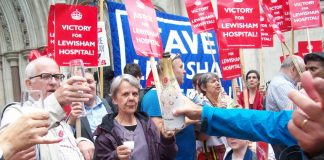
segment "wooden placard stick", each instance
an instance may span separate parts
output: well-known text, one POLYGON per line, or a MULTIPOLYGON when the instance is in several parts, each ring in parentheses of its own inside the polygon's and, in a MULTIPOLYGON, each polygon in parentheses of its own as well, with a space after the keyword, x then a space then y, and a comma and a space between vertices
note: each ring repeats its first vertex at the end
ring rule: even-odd
POLYGON ((245 73, 244 75, 245 71, 244 60, 243 49, 240 49, 239 54, 240 52, 240 60, 241 70, 241 74, 243 82, 242 85, 243 83, 243 91, 244 103, 244 107, 245 109, 249 109, 248 100, 248 94, 246 86, 245 73))

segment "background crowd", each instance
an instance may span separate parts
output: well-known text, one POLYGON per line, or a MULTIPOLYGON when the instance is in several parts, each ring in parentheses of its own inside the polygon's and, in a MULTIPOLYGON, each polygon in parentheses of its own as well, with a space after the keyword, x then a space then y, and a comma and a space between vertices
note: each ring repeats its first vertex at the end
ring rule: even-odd
MULTIPOLYGON (((137 64, 127 64, 122 75, 116 76, 110 84, 110 94, 101 99, 98 95, 96 79, 92 73, 87 70, 84 77, 74 76, 67 78, 61 73, 59 67, 53 59, 41 57, 29 63, 25 71, 26 76, 25 85, 28 90, 40 90, 44 96, 44 109, 33 112, 22 107, 20 103, 14 102, 3 107, 1 119, 0 148, 2 159, 107 159, 138 159, 145 160, 168 159, 186 160, 203 159, 239 159, 248 160, 257 159, 251 142, 259 141, 270 144, 269 151, 273 149, 274 155, 273 159, 283 160, 290 159, 324 159, 324 53, 309 53, 303 59, 297 56, 290 56, 284 60, 278 73, 272 79, 268 88, 260 85, 260 74, 255 70, 248 71, 245 77, 245 88, 232 98, 222 88, 219 75, 212 73, 198 73, 193 79, 193 86, 196 90, 194 96, 189 99, 184 96, 185 102, 182 107, 174 111, 174 116, 183 115, 187 117, 184 129, 171 131, 164 128, 163 119, 156 89, 152 86, 149 90, 141 87, 139 82, 142 76, 140 69, 137 64), (81 123, 81 137, 76 136, 76 124, 79 118, 81 123), (81 117, 83 106, 86 111, 86 116, 81 117), (243 92, 247 93, 247 103, 244 99, 243 92), (70 112, 66 112, 66 107, 70 107, 70 112)), ((184 81, 185 71, 180 54, 171 55, 170 59, 175 77, 180 86, 184 81)), ((158 65, 158 72, 162 73, 163 67, 158 65)))

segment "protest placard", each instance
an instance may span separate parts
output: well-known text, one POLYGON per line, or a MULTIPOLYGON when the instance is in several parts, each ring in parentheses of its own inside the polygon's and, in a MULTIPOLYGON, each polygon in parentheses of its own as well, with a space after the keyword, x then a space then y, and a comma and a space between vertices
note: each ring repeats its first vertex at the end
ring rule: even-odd
POLYGON ((241 75, 240 56, 239 49, 222 49, 224 50, 220 50, 220 58, 222 74, 224 80, 229 80, 240 77, 241 75))
POLYGON ((320 27, 322 26, 322 19, 320 5, 319 0, 292 0, 294 1, 289 1, 290 11, 292 23, 292 26, 294 30, 309 28, 320 27))
POLYGON ((55 7, 55 59, 57 63, 61 66, 68 66, 70 60, 75 59, 82 59, 85 66, 98 66, 98 47, 97 14, 97 9, 96 7, 76 5, 56 4, 55 7))
POLYGON ((217 28, 217 23, 216 18, 211 1, 209 0, 185 0, 185 3, 188 15, 192 28, 193 32, 197 34, 205 31, 212 30, 217 28))
POLYGON ((218 30, 217 35, 219 47, 220 49, 235 48, 261 48, 260 19, 254 17, 260 17, 260 13, 258 0, 218 0, 218 30))
POLYGON ((273 30, 269 23, 269 22, 265 14, 264 13, 260 15, 260 19, 261 33, 262 47, 273 47, 273 30))
POLYGON ((141 56, 154 57, 161 58, 163 53, 162 44, 159 31, 154 8, 152 4, 151 0, 125 0, 126 9, 128 16, 129 26, 132 39, 133 45, 137 54, 141 56))

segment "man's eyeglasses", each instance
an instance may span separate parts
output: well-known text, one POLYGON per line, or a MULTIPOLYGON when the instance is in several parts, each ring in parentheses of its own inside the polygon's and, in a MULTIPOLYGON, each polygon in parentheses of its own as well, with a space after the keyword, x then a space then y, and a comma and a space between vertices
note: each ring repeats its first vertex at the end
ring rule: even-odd
POLYGON ((43 73, 32 77, 29 77, 29 79, 33 79, 34 78, 39 77, 44 80, 49 80, 53 78, 55 78, 55 80, 57 80, 61 81, 66 77, 62 74, 55 74, 47 73, 43 73))

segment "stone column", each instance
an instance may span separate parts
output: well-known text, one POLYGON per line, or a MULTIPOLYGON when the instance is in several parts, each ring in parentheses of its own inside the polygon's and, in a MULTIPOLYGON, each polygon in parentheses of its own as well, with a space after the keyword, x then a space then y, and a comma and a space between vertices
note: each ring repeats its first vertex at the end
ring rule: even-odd
POLYGON ((25 75, 25 70, 28 63, 28 56, 29 52, 33 49, 23 49, 25 50, 21 50, 19 57, 19 65, 20 81, 21 89, 24 90, 26 90, 24 83, 24 79, 26 78, 25 75))
POLYGON ((2 60, 3 56, 1 54, 0 56, 0 107, 4 106, 6 103, 5 98, 5 94, 4 96, 5 92, 4 88, 3 73, 3 69, 2 64, 3 66, 2 60))
POLYGON ((10 66, 11 71, 12 83, 12 88, 14 101, 20 101, 21 87, 20 83, 19 66, 18 67, 19 61, 19 53, 17 52, 8 52, 10 53, 5 53, 5 58, 10 66))

